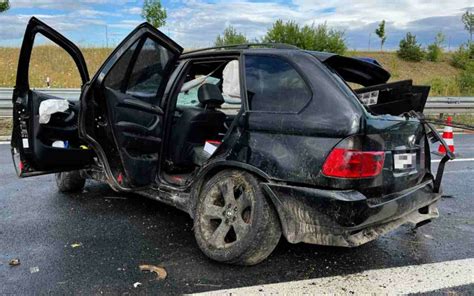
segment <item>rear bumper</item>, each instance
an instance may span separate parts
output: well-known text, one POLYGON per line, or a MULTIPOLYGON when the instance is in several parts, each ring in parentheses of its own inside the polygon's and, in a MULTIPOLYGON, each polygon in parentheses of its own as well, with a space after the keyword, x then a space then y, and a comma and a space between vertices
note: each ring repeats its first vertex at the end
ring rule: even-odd
POLYGON ((406 223, 417 224, 438 217, 437 203, 442 193, 434 193, 434 185, 432 181, 427 181, 417 186, 406 190, 394 196, 388 196, 381 199, 368 199, 362 194, 356 191, 336 191, 283 185, 268 183, 262 184, 263 188, 272 199, 280 218, 284 235, 290 243, 296 243, 303 242, 322 245, 353 247, 366 243, 406 223))

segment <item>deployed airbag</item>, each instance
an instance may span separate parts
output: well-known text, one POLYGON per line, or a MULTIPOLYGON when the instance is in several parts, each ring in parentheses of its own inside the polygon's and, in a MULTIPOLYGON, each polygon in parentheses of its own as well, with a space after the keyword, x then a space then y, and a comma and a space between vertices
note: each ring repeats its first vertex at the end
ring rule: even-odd
POLYGON ((241 104, 240 91, 240 86, 239 67, 239 63, 237 60, 233 60, 226 65, 223 71, 223 95, 226 102, 232 104, 232 103, 237 104, 241 104))
POLYGON ((52 114, 63 112, 67 111, 69 108, 69 103, 67 100, 57 99, 49 99, 41 102, 39 108, 39 123, 41 124, 45 124, 49 123, 52 114))

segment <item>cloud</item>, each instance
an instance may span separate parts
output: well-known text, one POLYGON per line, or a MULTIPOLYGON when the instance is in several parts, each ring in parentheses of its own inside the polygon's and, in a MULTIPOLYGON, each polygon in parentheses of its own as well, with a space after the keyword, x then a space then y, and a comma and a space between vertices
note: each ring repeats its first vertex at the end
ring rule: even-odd
POLYGON ((131 7, 126 9, 122 9, 121 12, 125 14, 134 15, 140 15, 142 12, 142 7, 140 7, 134 6, 136 7, 131 7))
MULTIPOLYGON (((466 8, 472 7, 472 0, 451 0, 442 4, 432 0, 399 0, 395 1, 361 0, 357 1, 341 0, 280 0, 276 1, 260 0, 169 0, 165 2, 168 14, 167 25, 161 30, 185 47, 209 46, 227 25, 231 25, 251 39, 262 37, 276 19, 293 20, 300 24, 318 24, 326 22, 330 26, 345 32, 346 39, 350 48, 364 49, 368 47, 369 35, 372 31, 371 42, 374 49, 377 41, 374 31, 376 26, 384 18, 387 22, 387 48, 396 48, 399 41, 408 30, 415 34, 422 43, 431 42, 437 31, 443 31, 454 46, 468 39, 459 17, 466 8)), ((34 9, 55 28, 69 32, 79 40, 86 40, 90 37, 90 43, 103 42, 102 36, 97 40, 93 39, 95 31, 102 31, 106 23, 110 29, 109 34, 122 37, 141 22, 141 0, 11 0, 12 9, 0 17, 0 43, 13 38, 19 43, 28 17, 21 11, 34 9)))
POLYGON ((129 29, 130 31, 140 24, 143 21, 133 20, 123 20, 118 23, 107 25, 111 28, 129 29))
POLYGON ((81 8, 87 8, 93 5, 105 4, 116 5, 124 5, 128 3, 134 3, 137 1, 129 0, 61 0, 10 0, 11 8, 31 8, 50 9, 67 10, 71 10, 81 8))
POLYGON ((250 39, 262 37, 276 19, 293 20, 301 24, 318 24, 326 22, 330 26, 346 32, 346 38, 351 48, 367 48, 369 33, 374 31, 376 25, 384 18, 387 22, 387 30, 389 34, 388 47, 396 47, 402 35, 409 30, 423 35, 420 40, 432 39, 436 31, 443 31, 451 36, 454 43, 461 43, 463 32, 460 16, 465 7, 472 5, 472 0, 452 0, 448 3, 441 5, 428 0, 369 1, 327 0, 294 0, 288 3, 278 2, 256 2, 244 0, 217 0, 212 3, 195 0, 181 2, 182 6, 177 9, 168 11, 169 19, 166 28, 178 42, 193 47, 210 45, 217 35, 221 33, 225 27, 230 24, 247 35, 250 39))

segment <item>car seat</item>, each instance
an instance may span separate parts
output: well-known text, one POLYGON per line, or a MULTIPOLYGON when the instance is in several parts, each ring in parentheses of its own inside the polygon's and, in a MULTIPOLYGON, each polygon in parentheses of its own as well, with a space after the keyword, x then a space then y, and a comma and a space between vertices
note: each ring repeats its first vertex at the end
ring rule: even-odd
POLYGON ((213 84, 203 84, 198 90, 198 94, 199 106, 181 107, 182 113, 172 127, 172 133, 169 150, 169 159, 174 167, 185 167, 193 165, 193 153, 194 147, 203 146, 206 140, 219 140, 219 133, 224 132, 224 123, 227 116, 222 112, 215 109, 219 107, 225 102, 219 87, 213 84))

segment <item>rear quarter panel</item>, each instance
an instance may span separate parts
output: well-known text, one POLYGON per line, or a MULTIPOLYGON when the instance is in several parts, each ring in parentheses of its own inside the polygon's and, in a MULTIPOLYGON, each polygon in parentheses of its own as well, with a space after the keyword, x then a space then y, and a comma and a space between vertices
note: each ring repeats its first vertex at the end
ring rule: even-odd
MULTIPOLYGON (((267 112, 247 110, 243 114, 238 126, 227 139, 225 144, 230 150, 225 159, 247 163, 260 169, 273 179, 319 186, 317 177, 328 154, 338 142, 350 135, 359 133, 365 112, 354 95, 341 88, 330 71, 315 58, 307 53, 299 51, 278 51, 276 55, 292 64, 295 68, 306 81, 312 93, 311 99, 298 113, 272 112, 267 112)), ((256 51, 248 54, 266 55, 266 52, 256 51)), ((287 103, 275 101, 274 105, 287 103)))

